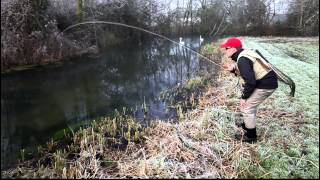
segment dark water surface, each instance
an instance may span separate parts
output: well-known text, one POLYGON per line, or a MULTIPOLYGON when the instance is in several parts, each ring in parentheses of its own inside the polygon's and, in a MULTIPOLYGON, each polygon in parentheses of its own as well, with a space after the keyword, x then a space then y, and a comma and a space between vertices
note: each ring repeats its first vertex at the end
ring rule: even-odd
MULTIPOLYGON (((48 65, 44 67, 1 75, 1 170, 6 169, 16 163, 21 149, 49 141, 55 132, 70 125, 86 120, 91 120, 111 112, 116 109, 120 110, 124 107, 137 108, 136 115, 138 120, 142 120, 143 112, 139 110, 144 102, 150 107, 149 115, 155 119, 170 119, 174 115, 166 112, 166 103, 155 99, 161 91, 168 89, 191 78, 201 70, 212 70, 216 67, 205 60, 200 60, 196 54, 171 43, 159 40, 155 40, 147 44, 136 46, 107 49, 96 58, 83 57, 68 61, 60 65, 48 65)), ((199 38, 194 38, 183 39, 189 47, 199 51, 199 38)))

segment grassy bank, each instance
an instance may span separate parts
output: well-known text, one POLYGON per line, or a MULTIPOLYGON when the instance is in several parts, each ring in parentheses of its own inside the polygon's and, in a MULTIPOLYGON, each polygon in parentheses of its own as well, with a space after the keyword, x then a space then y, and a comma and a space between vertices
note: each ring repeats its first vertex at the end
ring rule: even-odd
POLYGON ((256 144, 248 144, 234 140, 234 133, 239 130, 235 125, 239 114, 239 103, 240 91, 237 79, 231 75, 221 71, 213 87, 200 77, 187 81, 180 92, 184 95, 180 102, 190 102, 186 103, 172 102, 177 106, 189 106, 195 109, 191 111, 184 112, 177 123, 154 121, 151 126, 142 130, 130 116, 121 113, 114 119, 107 118, 98 122, 94 122, 90 128, 80 130, 68 136, 72 141, 64 149, 60 148, 53 142, 43 149, 38 158, 21 163, 18 167, 1 173, 3 177, 96 178, 239 178, 319 178, 319 62, 319 41, 313 39, 261 38, 243 37, 245 47, 256 48, 273 64, 292 78, 296 84, 296 95, 293 99, 289 97, 289 88, 285 85, 281 84, 274 94, 261 105, 258 113, 257 128, 259 140, 256 144), (204 90, 200 97, 192 98, 192 92, 200 87, 204 90))

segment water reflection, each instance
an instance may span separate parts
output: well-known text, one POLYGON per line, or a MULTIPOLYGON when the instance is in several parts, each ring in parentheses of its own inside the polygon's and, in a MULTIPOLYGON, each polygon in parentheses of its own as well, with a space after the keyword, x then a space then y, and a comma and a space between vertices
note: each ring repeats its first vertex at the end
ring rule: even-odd
MULTIPOLYGON (((108 49, 96 58, 85 57, 66 62, 63 66, 50 65, 45 67, 1 76, 1 169, 5 169, 15 162, 21 148, 45 142, 58 130, 65 127, 69 124, 75 123, 83 120, 95 118, 123 107, 137 108, 136 118, 144 121, 143 114, 140 108, 144 102, 148 104, 150 110, 149 114, 150 118, 171 119, 173 115, 165 111, 167 103, 154 100, 160 92, 176 85, 190 78, 197 72, 202 69, 213 71, 215 66, 203 60, 199 60, 196 54, 171 43, 157 39, 143 46, 136 46, 108 49)), ((198 38, 185 39, 186 45, 197 50, 199 47, 198 38)))

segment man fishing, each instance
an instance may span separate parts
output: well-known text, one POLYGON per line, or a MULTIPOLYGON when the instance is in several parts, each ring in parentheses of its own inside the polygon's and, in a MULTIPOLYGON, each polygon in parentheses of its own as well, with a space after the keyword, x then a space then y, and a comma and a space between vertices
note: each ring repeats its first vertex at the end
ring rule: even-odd
POLYGON ((268 66, 268 61, 259 53, 254 50, 242 48, 242 42, 237 38, 233 37, 226 40, 220 44, 220 48, 225 49, 225 56, 232 59, 236 63, 230 64, 224 64, 223 67, 226 70, 233 73, 237 76, 241 77, 243 81, 242 86, 242 95, 240 101, 240 107, 243 117, 244 122, 240 125, 245 132, 243 136, 240 134, 236 134, 236 139, 241 140, 245 142, 253 143, 257 141, 256 124, 256 115, 258 106, 268 97, 273 93, 278 86, 277 76, 275 72, 268 66))

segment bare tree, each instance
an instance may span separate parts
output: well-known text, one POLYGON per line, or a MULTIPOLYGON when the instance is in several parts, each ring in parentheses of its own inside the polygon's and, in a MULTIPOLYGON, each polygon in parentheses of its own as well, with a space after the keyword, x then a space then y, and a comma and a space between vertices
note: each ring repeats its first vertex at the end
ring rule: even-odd
POLYGON ((275 0, 268 0, 265 2, 266 6, 266 13, 264 21, 265 26, 266 25, 270 25, 274 18, 276 14, 276 7, 275 7, 276 5, 275 0))
POLYGON ((297 30, 299 32, 295 32, 299 35, 319 35, 319 1, 317 0, 294 0, 290 2, 290 7, 288 15, 288 24, 293 30, 297 30))

